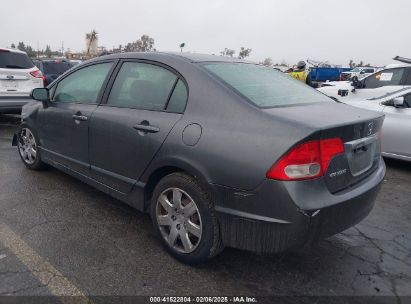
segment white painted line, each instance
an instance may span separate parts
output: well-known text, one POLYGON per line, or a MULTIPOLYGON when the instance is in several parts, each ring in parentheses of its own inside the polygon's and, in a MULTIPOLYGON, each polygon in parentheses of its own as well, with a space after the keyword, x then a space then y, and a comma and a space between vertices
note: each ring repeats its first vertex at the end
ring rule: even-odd
POLYGON ((37 278, 46 286, 53 295, 62 297, 60 300, 61 302, 72 303, 74 299, 66 296, 76 296, 75 303, 91 303, 90 299, 83 293, 72 283, 60 273, 57 269, 44 259, 22 239, 6 225, 0 222, 0 242, 18 258, 31 272, 37 278))

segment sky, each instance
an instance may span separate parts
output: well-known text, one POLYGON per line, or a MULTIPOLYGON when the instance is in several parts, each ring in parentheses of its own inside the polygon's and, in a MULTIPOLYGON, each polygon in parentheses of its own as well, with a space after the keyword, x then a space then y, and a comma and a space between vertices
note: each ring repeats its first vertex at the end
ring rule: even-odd
POLYGON ((160 51, 179 51, 179 43, 186 42, 185 51, 201 53, 218 54, 225 48, 235 49, 237 54, 241 46, 253 49, 249 60, 258 61, 271 57, 274 63, 285 61, 290 64, 307 59, 347 65, 350 59, 379 66, 391 63, 394 56, 411 57, 411 37, 409 28, 411 5, 411 0, 209 0, 40 0, 11 0, 2 2, 2 25, 0 29, 0 47, 7 47, 22 40, 36 49, 38 44, 41 50, 48 44, 54 50, 60 49, 63 41, 65 49, 80 51, 85 50, 85 34, 95 28, 99 35, 99 45, 109 48, 137 40, 144 34, 154 38, 156 49, 160 51))

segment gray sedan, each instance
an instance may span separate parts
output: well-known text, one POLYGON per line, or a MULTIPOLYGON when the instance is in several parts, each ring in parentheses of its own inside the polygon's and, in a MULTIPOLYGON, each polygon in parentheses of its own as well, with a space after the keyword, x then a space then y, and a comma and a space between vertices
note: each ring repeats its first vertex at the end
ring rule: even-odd
POLYGON ((409 161, 411 161, 411 142, 410 138, 411 128, 411 87, 405 87, 391 93, 385 94, 379 97, 366 100, 354 101, 350 101, 344 102, 350 105, 366 109, 382 112, 385 114, 385 119, 382 131, 382 155, 386 157, 399 159, 409 161))
POLYGON ((267 253, 272 253, 303 246, 316 239, 328 237, 356 224, 370 212, 384 176, 385 166, 380 154, 378 133, 383 123, 384 115, 337 103, 313 89, 275 70, 237 59, 195 54, 175 54, 155 52, 118 54, 98 58, 79 65, 64 74, 47 88, 32 90, 33 101, 23 108, 21 125, 14 139, 23 163, 30 169, 37 170, 51 165, 144 212, 150 213, 155 230, 168 252, 185 263, 201 263, 218 254, 225 246, 267 253))

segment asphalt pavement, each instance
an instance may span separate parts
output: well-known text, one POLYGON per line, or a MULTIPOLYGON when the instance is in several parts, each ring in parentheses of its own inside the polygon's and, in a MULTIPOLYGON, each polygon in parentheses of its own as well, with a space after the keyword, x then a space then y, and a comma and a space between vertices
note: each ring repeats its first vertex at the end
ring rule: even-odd
POLYGON ((172 258, 163 250, 160 242, 154 234, 149 216, 141 213, 122 203, 55 169, 38 172, 27 170, 19 158, 16 148, 11 146, 11 139, 18 123, 18 117, 0 115, 0 295, 76 295, 82 297, 105 295, 177 295, 238 295, 261 296, 269 295, 318 296, 390 296, 397 303, 405 303, 405 298, 399 296, 411 296, 411 163, 387 160, 387 173, 375 207, 369 216, 357 226, 321 242, 313 248, 271 256, 263 256, 239 250, 228 249, 209 263, 193 267, 182 264, 172 258))

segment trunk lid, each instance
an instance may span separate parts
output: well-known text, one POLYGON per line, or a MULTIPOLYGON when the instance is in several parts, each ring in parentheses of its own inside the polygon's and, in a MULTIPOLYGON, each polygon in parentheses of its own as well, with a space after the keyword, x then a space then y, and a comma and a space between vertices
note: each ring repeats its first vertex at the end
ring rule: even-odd
POLYGON ((379 133, 385 116, 381 113, 355 108, 351 106, 343 104, 330 102, 290 107, 273 108, 264 110, 272 115, 281 117, 291 121, 303 128, 313 130, 312 134, 307 138, 303 139, 302 142, 312 139, 324 139, 337 137, 341 138, 344 144, 345 153, 334 156, 331 160, 324 176, 325 183, 330 192, 334 193, 341 191, 358 183, 371 174, 379 166, 381 154, 380 146, 381 146, 379 133))

